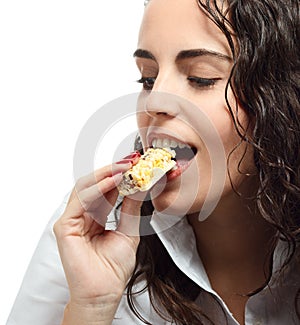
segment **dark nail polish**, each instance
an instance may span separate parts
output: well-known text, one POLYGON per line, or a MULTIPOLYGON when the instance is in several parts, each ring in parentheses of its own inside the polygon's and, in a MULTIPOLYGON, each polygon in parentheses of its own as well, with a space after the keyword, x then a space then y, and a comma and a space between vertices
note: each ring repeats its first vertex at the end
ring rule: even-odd
POLYGON ((141 156, 141 154, 137 151, 135 152, 134 152, 123 158, 124 160, 129 159, 133 159, 141 156))
POLYGON ((118 164, 126 164, 130 163, 133 164, 133 160, 131 159, 123 159, 115 163, 118 164))

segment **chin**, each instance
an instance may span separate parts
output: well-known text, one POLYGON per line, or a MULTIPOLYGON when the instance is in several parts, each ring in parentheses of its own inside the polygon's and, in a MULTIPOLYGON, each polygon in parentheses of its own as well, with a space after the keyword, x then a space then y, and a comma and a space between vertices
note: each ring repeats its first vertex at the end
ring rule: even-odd
POLYGON ((209 177, 202 178, 201 182, 194 182, 189 179, 182 179, 181 182, 169 184, 165 184, 165 187, 157 188, 155 186, 151 192, 151 199, 155 210, 165 214, 181 216, 190 214, 199 213, 199 219, 203 220, 209 216, 220 202, 223 196, 227 194, 227 192, 232 193, 231 185, 222 182, 213 186, 209 177))
POLYGON ((195 191, 193 195, 189 195, 186 190, 185 193, 180 193, 180 191, 171 191, 165 190, 158 195, 154 195, 154 193, 151 193, 151 197, 152 203, 156 211, 162 212, 162 213, 175 216, 181 216, 189 214, 194 213, 201 210, 205 197, 196 197, 197 191, 195 191))

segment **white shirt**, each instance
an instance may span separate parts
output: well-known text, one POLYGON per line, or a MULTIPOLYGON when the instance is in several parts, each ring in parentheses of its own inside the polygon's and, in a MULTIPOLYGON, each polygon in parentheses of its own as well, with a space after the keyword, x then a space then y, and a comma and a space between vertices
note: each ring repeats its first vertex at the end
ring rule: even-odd
MULTIPOLYGON (((41 238, 24 277, 20 290, 17 296, 6 325, 60 325, 62 320, 64 308, 69 298, 68 288, 59 255, 53 230, 53 226, 64 210, 68 199, 66 196, 63 203, 54 214, 47 226, 41 238)), ((231 314, 224 302, 212 288, 202 263, 197 253, 194 234, 191 227, 185 218, 175 217, 175 226, 173 217, 170 225, 170 220, 154 213, 151 223, 174 262, 184 273, 205 291, 196 301, 208 315, 212 316, 216 325, 226 324, 223 313, 213 297, 217 299, 223 307, 229 325, 234 325, 238 324, 231 314)), ((281 281, 276 281, 277 272, 280 268, 285 251, 285 244, 281 241, 275 251, 273 261, 273 276, 268 287, 248 299, 245 311, 245 325, 291 325, 300 323, 296 316, 294 306, 295 295, 300 286, 300 275, 295 263, 290 264, 281 281)), ((153 325, 171 324, 160 318, 152 308, 147 290, 135 297, 139 311, 153 325)), ((136 318, 128 307, 125 294, 114 317, 113 325, 129 325, 133 324, 140 325, 144 324, 136 318)), ((137 288, 143 287, 144 283, 137 284, 137 288)))

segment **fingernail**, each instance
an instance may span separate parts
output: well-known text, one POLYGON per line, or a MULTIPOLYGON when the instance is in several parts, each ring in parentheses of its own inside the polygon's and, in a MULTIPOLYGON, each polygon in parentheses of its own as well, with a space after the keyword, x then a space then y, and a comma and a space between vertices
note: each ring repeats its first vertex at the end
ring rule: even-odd
POLYGON ((115 163, 118 164, 130 164, 128 163, 133 164, 133 160, 131 159, 123 159, 115 163))
POLYGON ((124 160, 129 159, 133 159, 141 156, 140 152, 138 151, 136 151, 123 158, 124 160))

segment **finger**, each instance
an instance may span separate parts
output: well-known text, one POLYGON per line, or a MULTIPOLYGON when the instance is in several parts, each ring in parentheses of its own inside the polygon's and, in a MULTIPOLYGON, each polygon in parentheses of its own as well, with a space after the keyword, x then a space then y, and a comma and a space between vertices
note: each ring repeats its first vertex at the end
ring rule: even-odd
POLYGON ((89 235, 91 239, 92 238, 95 236, 97 236, 103 234, 105 229, 105 222, 103 225, 95 220, 94 218, 87 213, 85 213, 83 214, 84 218, 84 236, 89 235))
MULTIPOLYGON (((68 217, 80 217, 83 213, 88 211, 94 202, 98 199, 102 197, 102 193, 100 192, 110 191, 110 189, 114 189, 122 179, 122 174, 118 174, 111 177, 105 179, 100 186, 100 191, 99 189, 99 185, 97 184, 81 192, 76 191, 76 189, 73 190, 64 213, 68 217)), ((110 199, 113 200, 113 195, 110 199)), ((115 193, 115 198, 117 195, 115 193)), ((105 210, 108 211, 108 209, 105 210)))
MULTIPOLYGON (((87 215, 95 221, 100 225, 104 227, 106 226, 108 219, 108 217, 112 210, 114 209, 116 201, 118 197, 118 191, 115 187, 114 189, 108 192, 103 196, 97 200, 93 203, 91 205, 86 211, 85 209, 84 215, 87 215)), ((117 218, 118 217, 115 218, 111 217, 109 221, 114 223, 115 225, 117 218)))
POLYGON ((88 176, 83 182, 83 186, 85 183, 87 186, 91 186, 93 184, 97 183, 106 177, 112 176, 121 172, 121 173, 125 172, 138 162, 138 161, 141 156, 141 154, 137 151, 136 151, 125 157, 119 161, 107 166, 101 168, 97 170, 93 173, 88 176))
POLYGON ((118 226, 116 230, 125 234, 128 236, 133 237, 139 238, 139 229, 140 221, 141 207, 143 203, 146 193, 139 193, 139 195, 134 195, 125 197, 122 204, 120 216, 120 220, 118 226))
POLYGON ((88 211, 89 209, 96 200, 101 198, 106 193, 107 193, 113 189, 121 182, 122 178, 122 173, 117 174, 110 177, 107 177, 99 182, 99 183, 93 185, 77 193, 80 202, 85 211, 88 211))
POLYGON ((75 187, 77 192, 82 191, 82 190, 91 186, 105 179, 105 178, 113 176, 119 173, 123 173, 130 169, 132 165, 131 161, 125 161, 121 163, 115 163, 111 165, 106 166, 94 171, 93 173, 87 175, 80 178, 76 183, 75 187))
POLYGON ((124 162, 131 162, 132 165, 135 165, 139 160, 141 156, 141 154, 137 151, 130 155, 125 157, 121 160, 116 163, 116 164, 120 164, 124 162))

